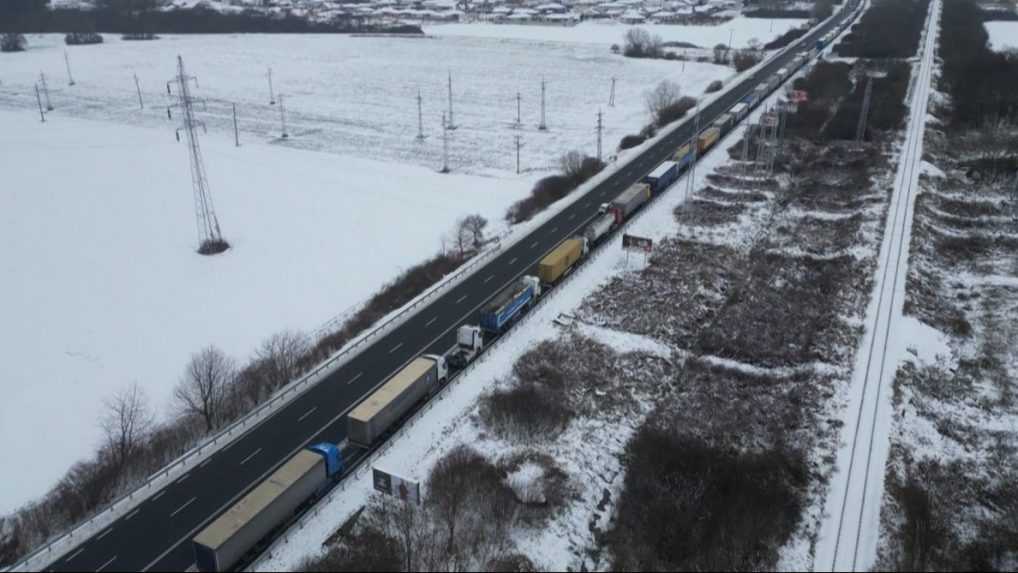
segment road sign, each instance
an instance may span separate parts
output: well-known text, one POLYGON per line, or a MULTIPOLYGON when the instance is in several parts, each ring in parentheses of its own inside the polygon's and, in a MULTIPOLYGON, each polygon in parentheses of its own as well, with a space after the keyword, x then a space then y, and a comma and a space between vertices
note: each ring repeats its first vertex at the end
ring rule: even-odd
POLYGON ((623 248, 629 250, 629 249, 640 250, 646 253, 651 253, 653 245, 652 239, 634 236, 633 235, 623 234, 623 248))
POLYGON ((396 475, 373 466, 373 484, 376 491, 397 497, 403 501, 412 503, 418 505, 420 504, 420 486, 419 482, 400 477, 396 475))

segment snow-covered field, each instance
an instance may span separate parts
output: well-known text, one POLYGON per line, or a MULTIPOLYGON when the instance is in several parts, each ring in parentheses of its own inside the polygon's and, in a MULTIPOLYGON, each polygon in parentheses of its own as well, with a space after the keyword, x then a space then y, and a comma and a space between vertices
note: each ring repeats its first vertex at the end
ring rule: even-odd
POLYGON ((984 25, 989 35, 989 39, 992 49, 1000 51, 1018 49, 1018 21, 987 21, 984 25))
POLYGON ((441 115, 448 110, 447 75, 452 72, 454 124, 458 127, 450 136, 450 164, 454 170, 501 177, 515 172, 515 136, 521 136, 521 169, 526 172, 551 170, 562 150, 577 149, 593 154, 597 146, 594 131, 598 110, 604 113, 606 148, 611 149, 623 135, 636 131, 648 120, 643 94, 663 79, 675 80, 686 94, 699 96, 711 81, 728 77, 734 70, 709 64, 634 60, 611 54, 606 48, 596 45, 452 37, 385 38, 330 35, 264 35, 168 36, 154 42, 124 42, 111 35, 103 46, 72 47, 68 51, 76 87, 68 88, 62 39, 51 35, 29 37, 30 51, 16 57, 5 57, 0 72, 0 107, 35 108, 34 84, 44 71, 58 112, 93 118, 168 127, 166 82, 175 75, 177 54, 183 55, 189 73, 199 77, 197 95, 208 99, 206 119, 214 131, 232 132, 232 103, 237 103, 242 131, 261 139, 277 138, 282 130, 279 106, 271 106, 267 69, 272 68, 274 93, 284 95, 291 146, 438 168, 442 162, 441 115), (539 132, 541 77, 546 78, 547 132, 539 132), (418 122, 417 91, 422 90, 425 142, 416 141, 418 122), (133 74, 138 74, 147 110, 139 111, 133 74), (521 92, 521 127, 516 129, 517 92, 521 92), (609 106, 612 78, 616 78, 615 106, 609 106))
POLYGON ((423 26, 426 34, 437 36, 462 36, 596 44, 607 46, 614 44, 622 45, 624 36, 629 29, 640 28, 657 35, 665 42, 688 42, 703 48, 712 48, 718 44, 731 44, 734 49, 744 49, 753 38, 763 44, 793 28, 803 25, 806 20, 794 19, 762 19, 738 17, 719 25, 697 25, 653 24, 634 26, 611 21, 607 22, 584 22, 570 27, 528 25, 471 23, 467 24, 439 24, 423 26))
POLYGON ((108 35, 104 45, 67 48, 75 86, 68 85, 61 37, 29 36, 29 51, 0 58, 0 172, 19 174, 1 196, 4 274, 10 276, 0 309, 7 322, 2 343, 17 360, 6 360, 0 377, 11 390, 0 408, 0 444, 18 460, 0 493, 0 512, 6 512, 44 492, 74 460, 89 454, 100 436, 96 422, 105 396, 137 380, 162 412, 189 354, 213 343, 243 362, 263 338, 285 328, 310 330, 364 300, 401 270, 436 252, 456 217, 478 211, 500 226, 505 209, 554 168, 561 153, 576 148, 593 154, 595 113, 604 110, 606 149, 648 121, 642 94, 664 78, 678 82, 686 93, 699 95, 710 81, 731 77, 732 69, 712 65, 624 59, 598 46, 468 38, 411 39, 265 35, 171 36, 155 42, 125 42, 108 35), (178 52, 200 83, 195 95, 208 98, 208 109, 199 113, 210 129, 203 142, 212 191, 225 235, 235 246, 227 255, 212 260, 196 257, 191 191, 186 152, 166 117, 166 81, 173 76, 178 52), (438 175, 442 146, 438 131, 449 69, 453 72, 456 125, 450 143, 452 176, 438 175), (275 92, 285 94, 290 140, 279 140, 279 106, 270 106, 266 70, 272 65, 275 92), (55 109, 41 125, 32 86, 45 73, 55 109), (423 89, 427 141, 415 141, 417 87, 423 89), (547 133, 538 132, 540 76, 547 77, 547 133), (242 147, 234 148, 229 103, 238 102, 242 147), (522 128, 514 130, 516 89, 524 90, 522 128), (515 175, 514 135, 522 135, 522 175, 515 175), (616 107, 607 106, 611 77, 617 77, 616 107), (139 110, 133 75, 140 79, 145 107, 139 110))

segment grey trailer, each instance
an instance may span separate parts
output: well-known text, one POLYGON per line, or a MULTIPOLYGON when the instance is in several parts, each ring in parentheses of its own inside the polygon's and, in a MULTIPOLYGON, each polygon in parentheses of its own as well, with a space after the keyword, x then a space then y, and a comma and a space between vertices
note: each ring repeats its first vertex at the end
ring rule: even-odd
POLYGON ((275 528, 287 521, 302 504, 314 496, 329 480, 325 458, 309 450, 302 450, 200 532, 193 540, 196 564, 199 571, 227 571, 232 569, 242 557, 275 528))
POLYGON ((440 378, 439 365, 436 359, 428 357, 418 357, 397 373, 356 407, 348 416, 348 437, 351 442, 364 447, 368 447, 391 426, 434 388, 440 378))

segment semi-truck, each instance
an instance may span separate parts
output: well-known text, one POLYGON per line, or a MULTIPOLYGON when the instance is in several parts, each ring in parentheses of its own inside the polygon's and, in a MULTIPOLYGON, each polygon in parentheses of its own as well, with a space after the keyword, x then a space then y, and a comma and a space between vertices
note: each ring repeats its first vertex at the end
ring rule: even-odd
POLYGON ((196 566, 200 572, 214 572, 230 570, 277 528, 286 525, 305 504, 314 503, 343 472, 343 462, 341 454, 336 444, 321 443, 302 450, 195 536, 192 541, 196 566))
POLYGON ((480 327, 490 333, 500 334, 505 331, 510 324, 517 319, 524 309, 532 305, 541 294, 541 283, 540 278, 528 275, 522 277, 511 285, 502 290, 482 311, 480 317, 480 327))
POLYGON ((612 201, 601 206, 600 212, 613 214, 615 218, 616 224, 620 224, 642 205, 650 200, 651 194, 650 186, 645 183, 637 183, 632 185, 624 191, 612 201))
POLYGON ((615 223, 615 218, 613 214, 604 213, 599 215, 584 229, 583 236, 591 246, 595 244, 610 231, 615 223))
POLYGON ((446 364, 450 369, 461 370, 481 352, 484 346, 482 329, 478 326, 468 325, 462 325, 457 331, 457 346, 446 357, 446 364))
POLYGON ((586 253, 588 248, 586 239, 576 237, 565 240, 561 243, 540 261, 538 265, 538 276, 543 284, 553 285, 574 266, 579 259, 586 253))
POLYGON ((678 178, 679 174, 679 166, 675 161, 666 160, 641 180, 650 185, 652 193, 657 194, 664 190, 678 178))
POLYGON ((413 360, 394 375, 353 409, 347 418, 348 438, 351 443, 368 449, 395 422, 404 416, 416 403, 435 390, 447 377, 447 368, 443 356, 423 355, 413 360))

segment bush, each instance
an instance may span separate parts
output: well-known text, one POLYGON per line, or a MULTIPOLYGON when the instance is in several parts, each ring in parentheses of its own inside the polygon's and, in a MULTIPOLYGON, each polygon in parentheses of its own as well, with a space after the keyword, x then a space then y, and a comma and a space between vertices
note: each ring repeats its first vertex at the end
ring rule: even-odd
POLYGON ((774 50, 782 48, 806 34, 809 30, 809 28, 804 27, 802 28, 794 28, 787 31, 782 35, 763 46, 764 50, 774 50))
POLYGON ((570 167, 567 173, 546 177, 538 181, 532 190, 530 195, 511 206, 506 215, 506 220, 513 224, 526 221, 552 204, 567 195, 583 183, 601 171, 605 166, 604 162, 592 157, 582 155, 577 152, 571 152, 562 158, 564 163, 568 163, 570 167))
POLYGON ((22 34, 14 33, 4 33, 0 39, 0 51, 5 52, 15 52, 24 51, 28 43, 22 34))
POLYGON ((86 45, 101 44, 104 40, 102 35, 94 32, 73 32, 67 34, 65 37, 65 43, 68 45, 86 45))
POLYGON ((723 87, 723 83, 719 80, 715 80, 708 85, 704 93, 712 93, 720 91, 723 87))
POLYGON ((647 139, 641 135, 628 135, 623 137, 618 146, 620 150, 629 149, 637 146, 643 143, 647 139))
POLYGON ((688 111, 696 106, 697 102, 695 98, 686 96, 673 103, 658 110, 656 118, 656 123, 658 127, 663 127, 684 117, 688 111))
POLYGON ((615 558, 612 568, 622 570, 770 570, 775 566, 778 549, 785 544, 798 524, 803 503, 803 488, 808 472, 802 454, 773 449, 762 453, 744 453, 712 448, 696 440, 653 428, 649 424, 642 427, 626 448, 627 469, 623 490, 617 505, 617 519, 606 540, 615 558))
POLYGON ((482 398, 480 406, 480 416, 486 427, 502 438, 526 442, 545 440, 553 437, 568 425, 574 414, 562 402, 555 392, 543 388, 533 383, 523 383, 506 390, 496 390, 482 398))
POLYGON ((762 61, 762 55, 758 52, 746 50, 743 50, 736 52, 733 58, 733 65, 738 73, 751 68, 761 61, 762 61))

